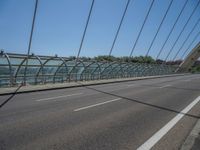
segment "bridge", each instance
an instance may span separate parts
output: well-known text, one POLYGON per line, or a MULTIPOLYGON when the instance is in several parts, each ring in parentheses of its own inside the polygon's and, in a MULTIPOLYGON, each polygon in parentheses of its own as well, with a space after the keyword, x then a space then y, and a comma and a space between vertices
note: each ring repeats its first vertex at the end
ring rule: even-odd
MULTIPOLYGON (((41 18, 45 6, 51 6, 49 1, 34 0, 26 3, 31 5, 31 22, 25 23, 31 25, 28 32, 27 49, 22 53, 21 49, 12 51, 8 48, 10 44, 1 43, 3 46, 0 53, 0 149, 4 150, 11 149, 67 149, 76 150, 80 149, 91 150, 98 149, 102 150, 133 149, 143 150, 152 149, 198 149, 200 144, 193 136, 194 131, 199 132, 200 100, 200 77, 198 73, 191 70, 197 65, 200 55, 200 7, 200 0, 193 1, 189 0, 169 0, 165 2, 161 0, 140 1, 134 0, 125 0, 121 2, 93 0, 73 2, 67 1, 58 3, 60 8, 62 3, 76 6, 82 3, 86 6, 86 14, 81 27, 82 31, 79 39, 77 51, 73 50, 73 55, 69 55, 63 51, 59 54, 50 55, 34 49, 34 42, 41 18), (88 32, 95 21, 99 10, 103 11, 103 6, 109 6, 110 3, 114 10, 114 3, 119 12, 114 25, 115 29, 111 36, 106 34, 112 38, 109 43, 110 46, 105 53, 90 55, 83 55, 84 46, 88 39, 88 32), (131 25, 126 26, 128 18, 137 25, 134 30, 134 37, 131 41, 130 49, 124 50, 118 55, 114 53, 119 43, 123 43, 122 32, 126 29, 125 35, 129 34, 131 25), (144 5, 145 6, 137 16, 138 20, 131 20, 130 15, 144 5), (145 31, 153 29, 154 26, 154 30, 149 37, 145 31), (145 48, 139 46, 141 41, 145 48)), ((0 27, 8 25, 0 22, 0 27)), ((99 30, 99 26, 94 29, 99 30)), ((125 48, 128 42, 126 41, 125 48)))

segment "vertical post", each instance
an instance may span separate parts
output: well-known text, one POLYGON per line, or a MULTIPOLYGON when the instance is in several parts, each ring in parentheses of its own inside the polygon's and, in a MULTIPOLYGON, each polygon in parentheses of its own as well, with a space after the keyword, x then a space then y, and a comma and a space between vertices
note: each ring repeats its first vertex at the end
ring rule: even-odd
POLYGON ((27 56, 25 68, 24 73, 24 85, 26 85, 26 78, 27 70, 28 60, 30 53, 32 42, 33 33, 35 24, 36 15, 38 6, 38 1, 40 0, 35 0, 35 4, 33 18, 32 20, 31 31, 29 39, 28 48, 27 52, 27 56))

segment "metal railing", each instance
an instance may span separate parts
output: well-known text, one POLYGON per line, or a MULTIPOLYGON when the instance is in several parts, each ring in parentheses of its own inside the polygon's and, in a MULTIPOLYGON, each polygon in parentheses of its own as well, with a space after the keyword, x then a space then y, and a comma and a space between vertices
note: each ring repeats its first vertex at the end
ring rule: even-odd
POLYGON ((11 86, 17 86, 23 83, 31 84, 35 85, 40 84, 53 83, 74 82, 79 81, 100 80, 104 79, 125 78, 135 77, 148 76, 168 74, 173 74, 177 67, 167 65, 155 64, 130 63, 122 62, 98 62, 94 60, 88 61, 84 61, 79 59, 77 63, 75 59, 70 59, 65 57, 51 56, 37 56, 33 54, 28 57, 28 60, 26 77, 24 79, 24 71, 25 71, 27 55, 21 54, 5 53, 1 53, 0 58, 0 87, 11 86), (26 81, 23 80, 26 79, 26 81))

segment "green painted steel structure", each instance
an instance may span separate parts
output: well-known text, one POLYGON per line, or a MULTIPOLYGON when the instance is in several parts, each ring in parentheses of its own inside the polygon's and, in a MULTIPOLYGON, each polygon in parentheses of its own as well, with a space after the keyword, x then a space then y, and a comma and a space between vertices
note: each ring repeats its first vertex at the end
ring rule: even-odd
POLYGON ((172 66, 167 65, 155 64, 130 63, 120 62, 98 62, 94 60, 88 61, 84 61, 80 59, 76 63, 76 60, 64 57, 52 56, 38 56, 33 54, 28 56, 24 54, 4 53, 3 50, 0 54, 0 87, 11 86, 15 86, 19 85, 23 83, 34 84, 59 83, 66 82, 78 81, 99 80, 105 79, 124 78, 135 77, 148 76, 168 74, 172 74, 177 68, 172 66), (24 82, 24 74, 27 58, 28 60, 26 77, 24 82))

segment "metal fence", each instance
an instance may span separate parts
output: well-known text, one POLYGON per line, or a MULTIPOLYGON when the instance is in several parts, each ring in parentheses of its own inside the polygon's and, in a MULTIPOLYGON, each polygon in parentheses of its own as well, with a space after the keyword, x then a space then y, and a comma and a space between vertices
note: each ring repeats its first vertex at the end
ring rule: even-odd
POLYGON ((51 56, 39 56, 32 54, 27 58, 27 55, 20 54, 6 53, 2 52, 0 55, 0 87, 12 86, 16 86, 23 83, 32 84, 60 83, 67 82, 77 81, 100 80, 104 79, 125 78, 146 76, 170 74, 174 73, 176 67, 171 66, 167 65, 155 64, 130 63, 120 62, 98 62, 94 60, 88 61, 70 59, 65 57, 51 56), (28 58, 27 68, 26 67, 26 63, 28 58))

